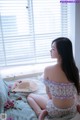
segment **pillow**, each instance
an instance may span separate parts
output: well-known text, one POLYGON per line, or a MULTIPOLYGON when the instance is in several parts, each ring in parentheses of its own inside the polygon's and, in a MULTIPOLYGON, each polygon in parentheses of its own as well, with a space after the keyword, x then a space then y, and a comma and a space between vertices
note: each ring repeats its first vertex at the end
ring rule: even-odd
POLYGON ((8 95, 7 94, 6 86, 4 82, 0 76, 0 113, 3 113, 4 111, 4 104, 7 100, 8 95))

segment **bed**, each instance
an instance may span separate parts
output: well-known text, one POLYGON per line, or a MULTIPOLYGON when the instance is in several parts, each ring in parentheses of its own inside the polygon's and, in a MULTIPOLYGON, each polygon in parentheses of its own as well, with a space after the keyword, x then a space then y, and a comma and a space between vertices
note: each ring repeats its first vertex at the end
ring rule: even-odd
MULTIPOLYGON (((30 93, 24 93, 26 94, 22 93, 18 93, 12 92, 10 90, 11 87, 14 83, 14 81, 4 81, 4 80, 0 78, 0 119, 1 117, 5 117, 3 116, 1 116, 3 112, 4 114, 6 115, 4 116, 8 118, 3 120, 38 120, 38 119, 35 113, 31 107, 29 105, 27 101, 27 95, 30 93), (14 101, 14 106, 13 104, 12 108, 8 108, 6 109, 5 110, 4 105, 7 101, 8 98, 8 102, 10 101, 14 101)), ((45 87, 42 80, 39 78, 40 79, 36 78, 29 78, 29 80, 34 81, 37 83, 38 87, 37 91, 36 91, 33 93, 44 95, 46 95, 45 87)), ((78 114, 75 116, 76 117, 70 120, 78 120, 80 119, 80 115, 78 114)), ((61 120, 65 120, 63 119, 58 119, 61 120)), ((27 80, 26 77, 25 80, 27 80)), ((47 118, 44 119, 47 120, 47 118)))
MULTIPOLYGON (((14 81, 5 81, 2 79, 0 79, 0 114, 1 114, 0 116, 3 117, 1 116, 4 111, 6 116, 7 114, 7 120, 38 120, 36 115, 35 113, 29 105, 27 101, 27 95, 30 93, 18 93, 12 92, 10 91, 11 87, 14 83, 14 81), (11 102, 14 101, 14 105, 11 105, 13 106, 9 108, 8 103, 11 102), (4 105, 6 102, 6 106, 5 104, 6 107, 4 109, 4 105)), ((34 81, 37 83, 38 87, 37 91, 36 91, 33 93, 40 94, 44 94, 45 96, 45 87, 43 83, 41 83, 43 82, 35 78, 29 78, 29 80, 34 81), (42 86, 43 90, 39 88, 41 88, 42 86)), ((27 80, 26 78, 25 80, 27 80)))

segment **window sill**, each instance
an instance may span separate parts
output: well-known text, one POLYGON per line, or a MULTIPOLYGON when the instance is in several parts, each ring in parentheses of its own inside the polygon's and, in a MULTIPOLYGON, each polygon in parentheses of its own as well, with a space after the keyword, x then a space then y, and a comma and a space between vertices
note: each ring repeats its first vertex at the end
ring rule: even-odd
MULTIPOLYGON (((45 67, 49 65, 52 65, 53 63, 47 63, 43 64, 34 65, 24 66, 20 66, 16 67, 6 68, 1 69, 1 72, 0 73, 2 78, 8 81, 15 80, 23 78, 33 77, 41 75, 43 72, 45 67)), ((55 64, 55 61, 54 63, 55 64)))

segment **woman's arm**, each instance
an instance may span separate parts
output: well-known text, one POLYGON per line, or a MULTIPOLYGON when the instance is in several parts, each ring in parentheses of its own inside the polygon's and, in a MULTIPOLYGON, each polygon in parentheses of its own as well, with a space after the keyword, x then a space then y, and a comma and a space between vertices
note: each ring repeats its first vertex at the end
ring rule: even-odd
MULTIPOLYGON (((48 75, 49 71, 47 66, 44 71, 44 79, 47 80, 48 79, 48 75)), ((46 92, 49 98, 52 99, 52 97, 48 86, 46 85, 45 84, 46 88, 46 92)))

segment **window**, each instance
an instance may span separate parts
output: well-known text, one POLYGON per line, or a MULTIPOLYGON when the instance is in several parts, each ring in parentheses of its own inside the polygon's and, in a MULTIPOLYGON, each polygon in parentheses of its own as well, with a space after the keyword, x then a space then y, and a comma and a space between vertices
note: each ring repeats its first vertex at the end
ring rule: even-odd
POLYGON ((66 36, 68 37, 70 29, 69 26, 69 8, 66 3, 62 4, 61 4, 59 0, 0 0, 0 66, 5 66, 20 65, 29 64, 27 65, 49 62, 51 62, 50 53, 49 53, 51 41, 57 37, 62 36, 66 36))

